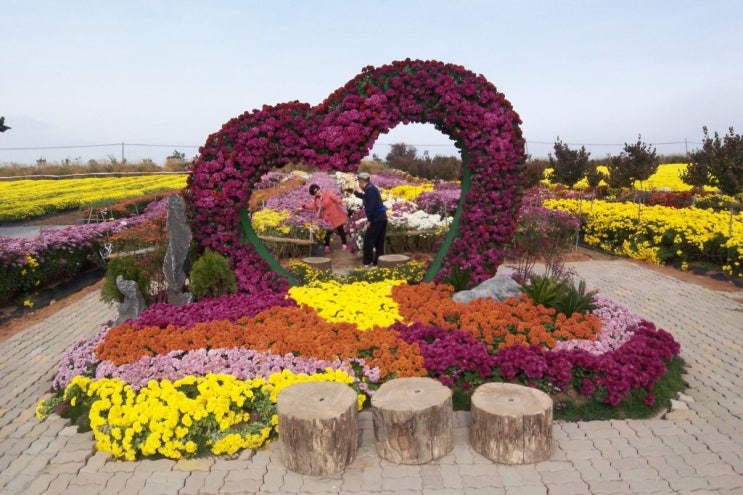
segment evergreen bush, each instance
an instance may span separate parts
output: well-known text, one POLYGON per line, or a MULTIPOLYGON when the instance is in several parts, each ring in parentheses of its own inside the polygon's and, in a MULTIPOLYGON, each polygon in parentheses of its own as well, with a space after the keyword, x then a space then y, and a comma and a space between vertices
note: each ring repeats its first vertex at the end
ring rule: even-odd
POLYGON ((234 272, 232 271, 226 258, 211 250, 207 250, 194 264, 190 274, 190 290, 195 300, 205 297, 216 297, 237 292, 237 282, 234 272))

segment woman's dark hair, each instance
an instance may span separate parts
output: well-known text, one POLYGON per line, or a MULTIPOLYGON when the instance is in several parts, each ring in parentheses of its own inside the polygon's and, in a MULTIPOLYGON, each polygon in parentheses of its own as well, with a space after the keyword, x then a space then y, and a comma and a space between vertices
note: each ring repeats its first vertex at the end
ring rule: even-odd
POLYGON ((309 193, 314 196, 320 188, 317 184, 313 184, 309 186, 309 193))

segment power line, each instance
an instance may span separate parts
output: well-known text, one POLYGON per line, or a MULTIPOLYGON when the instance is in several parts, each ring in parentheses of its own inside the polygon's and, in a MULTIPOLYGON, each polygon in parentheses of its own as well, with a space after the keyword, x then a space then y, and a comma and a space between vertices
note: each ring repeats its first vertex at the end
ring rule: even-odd
MULTIPOLYGON (((21 147, 0 147, 0 151, 25 151, 86 148, 121 146, 181 148, 200 148, 202 145, 166 144, 132 143, 120 142, 116 143, 77 145, 53 146, 21 147)), ((685 140, 683 141, 675 141, 648 143, 652 146, 689 144, 696 145, 700 145, 703 143, 685 140)), ((627 143, 563 143, 570 146, 623 146, 627 143)), ((454 147, 454 143, 445 144, 435 143, 404 143, 410 146, 421 147, 454 147)), ((553 145, 555 142, 527 140, 526 144, 553 145)), ((374 143, 374 146, 393 146, 401 143, 374 143)))
POLYGON ((97 144, 81 145, 53 146, 29 147, 1 147, 0 151, 24 151, 43 150, 66 149, 89 148, 100 147, 123 146, 154 147, 164 147, 187 148, 198 148, 201 146, 193 145, 154 144, 128 143, 118 142, 120 143, 97 144))

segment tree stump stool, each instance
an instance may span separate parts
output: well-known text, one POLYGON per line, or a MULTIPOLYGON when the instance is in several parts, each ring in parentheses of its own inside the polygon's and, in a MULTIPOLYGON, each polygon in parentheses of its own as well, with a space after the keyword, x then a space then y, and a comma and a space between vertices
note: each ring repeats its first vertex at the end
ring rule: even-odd
POLYGON ((278 423, 280 446, 280 459, 286 468, 297 473, 309 475, 330 475, 338 473, 354 460, 357 451, 359 434, 357 396, 356 392, 348 386, 337 382, 309 382, 290 385, 279 393, 277 400, 278 423))
POLYGON ((305 263, 316 269, 326 271, 331 271, 331 259, 324 257, 308 257, 301 260, 305 263))
POLYGON ((519 385, 503 383, 486 383, 476 389, 471 400, 471 412, 472 424, 470 432, 470 443, 474 450, 493 461, 506 464, 519 464, 539 462, 548 458, 552 450, 552 400, 549 395, 536 389, 519 385))
POLYGON ((410 257, 405 255, 397 254, 390 254, 386 255, 378 256, 378 268, 392 268, 399 265, 407 263, 410 259, 410 257))
POLYGON ((379 456, 389 461, 400 464, 422 464, 446 455, 453 449, 452 424, 453 415, 451 390, 436 380, 429 378, 412 377, 393 379, 383 384, 371 398, 376 451, 379 456))

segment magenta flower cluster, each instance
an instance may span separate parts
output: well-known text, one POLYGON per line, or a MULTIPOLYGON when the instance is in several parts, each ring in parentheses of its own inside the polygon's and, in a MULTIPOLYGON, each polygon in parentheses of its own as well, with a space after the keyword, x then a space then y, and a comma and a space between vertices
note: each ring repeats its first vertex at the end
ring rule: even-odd
POLYGON ((503 260, 504 245, 512 236, 520 201, 520 176, 525 157, 519 117, 504 96, 486 79, 459 66, 440 62, 407 59, 376 68, 368 67, 316 107, 295 101, 246 112, 224 124, 221 130, 211 135, 201 149, 187 188, 187 197, 192 210, 194 239, 203 247, 215 250, 228 257, 236 274, 240 291, 253 293, 269 290, 284 293, 289 282, 270 272, 268 263, 242 238, 240 218, 255 184, 272 169, 290 163, 303 163, 324 170, 353 171, 372 148, 377 137, 401 123, 433 123, 437 129, 455 141, 472 176, 471 188, 462 207, 459 223, 459 234, 446 254, 436 279, 443 279, 454 267, 470 273, 472 283, 476 284, 492 276, 503 260))
POLYGON ((261 294, 231 294, 213 298, 207 297, 186 305, 175 306, 165 303, 156 303, 150 306, 134 319, 128 322, 137 328, 142 328, 155 326, 165 328, 170 325, 178 327, 189 328, 200 322, 227 320, 234 322, 243 317, 251 318, 262 311, 275 307, 296 306, 295 301, 281 294, 268 292, 261 294))
POLYGON ((641 319, 625 344, 601 354, 593 353, 579 348, 568 350, 549 350, 537 345, 527 346, 514 345, 500 350, 494 354, 489 354, 485 344, 473 338, 469 333, 459 330, 449 330, 417 323, 408 326, 397 322, 393 327, 407 343, 418 343, 430 376, 451 387, 466 391, 486 381, 516 382, 554 394, 572 389, 590 398, 616 406, 633 391, 640 391, 645 394, 645 402, 650 405, 654 402, 653 385, 666 374, 666 363, 680 352, 680 346, 669 333, 641 319))

